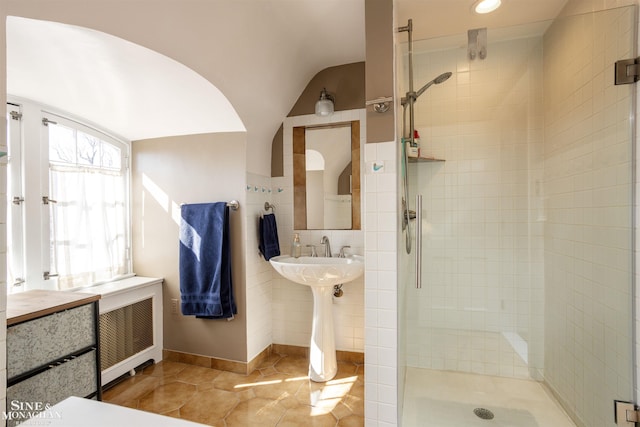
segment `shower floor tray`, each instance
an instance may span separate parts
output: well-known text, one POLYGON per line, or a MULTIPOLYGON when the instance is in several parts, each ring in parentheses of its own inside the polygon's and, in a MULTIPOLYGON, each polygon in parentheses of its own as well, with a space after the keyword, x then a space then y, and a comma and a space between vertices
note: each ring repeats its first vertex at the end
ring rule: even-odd
POLYGON ((534 381, 465 373, 414 368, 407 368, 404 400, 403 427, 492 427, 575 427, 575 425, 553 398, 546 393, 541 384, 534 381), (494 417, 490 420, 481 418, 473 412, 480 407, 480 415, 484 409, 489 410, 494 417))

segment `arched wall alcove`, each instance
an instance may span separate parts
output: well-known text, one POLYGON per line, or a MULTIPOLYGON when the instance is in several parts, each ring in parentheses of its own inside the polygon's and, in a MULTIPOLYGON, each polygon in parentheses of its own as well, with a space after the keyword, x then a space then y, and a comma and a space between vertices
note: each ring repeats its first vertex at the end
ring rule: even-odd
POLYGON ((63 111, 96 124, 128 140, 138 140, 170 136, 225 132, 245 132, 245 126, 228 99, 209 81, 188 67, 164 55, 129 41, 92 29, 49 21, 9 16, 6 23, 7 41, 7 95, 32 100, 63 111))

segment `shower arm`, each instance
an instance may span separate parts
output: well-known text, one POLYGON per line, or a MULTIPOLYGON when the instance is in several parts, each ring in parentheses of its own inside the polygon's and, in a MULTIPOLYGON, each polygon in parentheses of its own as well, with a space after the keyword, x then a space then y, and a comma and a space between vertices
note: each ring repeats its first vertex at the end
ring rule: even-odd
MULTIPOLYGON (((408 19, 406 26, 397 28, 399 32, 408 32, 408 46, 409 90, 404 98, 402 98, 404 102, 409 104, 409 133, 408 138, 411 144, 414 145, 414 107, 413 105, 417 97, 414 91, 413 76, 413 45, 412 34, 413 28, 412 19, 408 19)), ((405 130, 403 125, 403 135, 405 130)))

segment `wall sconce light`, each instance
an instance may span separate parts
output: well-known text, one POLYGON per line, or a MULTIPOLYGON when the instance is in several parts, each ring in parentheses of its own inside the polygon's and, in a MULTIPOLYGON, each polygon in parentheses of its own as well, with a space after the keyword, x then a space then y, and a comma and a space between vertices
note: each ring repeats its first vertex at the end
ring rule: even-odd
POLYGON ((315 114, 319 116, 328 116, 334 113, 334 97, 327 92, 325 87, 322 91, 319 99, 315 105, 315 114))

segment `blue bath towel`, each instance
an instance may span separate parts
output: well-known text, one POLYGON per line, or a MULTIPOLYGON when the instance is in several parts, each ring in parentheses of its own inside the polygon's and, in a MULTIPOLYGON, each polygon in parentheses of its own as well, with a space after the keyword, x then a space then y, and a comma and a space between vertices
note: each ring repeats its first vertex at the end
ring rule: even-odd
POLYGON ((181 307, 183 315, 192 315, 205 318, 232 318, 237 312, 233 294, 231 267, 231 250, 230 246, 228 208, 225 201, 216 203, 186 204, 181 206, 179 265, 181 300, 181 307))
POLYGON ((277 229, 275 214, 266 214, 260 218, 259 225, 259 249, 263 256, 267 261, 271 258, 280 255, 280 250, 277 229))

